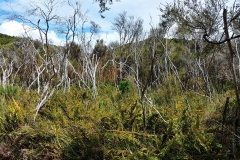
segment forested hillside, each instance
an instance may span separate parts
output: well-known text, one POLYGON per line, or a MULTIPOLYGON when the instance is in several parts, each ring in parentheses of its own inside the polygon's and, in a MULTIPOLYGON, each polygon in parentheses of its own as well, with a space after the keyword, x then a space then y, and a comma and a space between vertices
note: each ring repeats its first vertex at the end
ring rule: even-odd
MULTIPOLYGON (((88 160, 119 159, 147 159, 151 160, 164 159, 238 159, 240 154, 239 149, 239 89, 238 91, 240 73, 238 48, 239 44, 238 35, 232 32, 232 23, 238 20, 239 14, 234 12, 227 12, 220 3, 209 4, 199 8, 193 7, 197 1, 173 5, 167 5, 160 9, 163 14, 161 21, 157 27, 151 27, 150 32, 145 32, 143 26, 143 20, 128 16, 126 12, 121 12, 112 23, 112 28, 119 33, 119 41, 107 44, 101 39, 97 40, 92 48, 91 43, 92 37, 86 37, 83 28, 80 32, 76 26, 84 26, 85 22, 78 5, 72 7, 75 14, 68 19, 61 19, 61 34, 65 34, 65 44, 60 46, 52 44, 49 38, 49 27, 57 18, 49 10, 39 9, 31 10, 31 14, 38 16, 41 20, 36 23, 20 16, 15 18, 34 24, 41 35, 41 39, 35 40, 28 36, 16 37, 0 34, 0 159, 84 159, 88 160), (174 37, 168 36, 169 28, 174 23, 178 25, 177 30, 174 37), (223 15, 219 17, 208 8, 217 10, 223 15), (198 15, 194 15, 192 10, 199 10, 198 15), (180 7, 188 7, 187 13, 180 7), (40 24, 45 17, 45 25, 40 24), (47 13, 49 17, 41 16, 47 13), (219 38, 218 34, 225 35, 219 38), (218 29, 224 26, 224 30, 218 29), (202 16, 200 20, 196 18, 202 16)), ((91 31, 92 36, 96 35, 99 26, 91 21, 92 26, 91 31)), ((46 4, 49 8, 54 7, 50 0, 46 4)))

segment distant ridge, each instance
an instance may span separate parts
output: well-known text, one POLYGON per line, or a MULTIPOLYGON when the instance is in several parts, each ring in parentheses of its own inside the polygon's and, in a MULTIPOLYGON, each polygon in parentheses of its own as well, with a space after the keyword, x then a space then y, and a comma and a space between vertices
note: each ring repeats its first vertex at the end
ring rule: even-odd
POLYGON ((4 46, 13 42, 17 37, 12 36, 1 33, 0 34, 0 46, 4 46))

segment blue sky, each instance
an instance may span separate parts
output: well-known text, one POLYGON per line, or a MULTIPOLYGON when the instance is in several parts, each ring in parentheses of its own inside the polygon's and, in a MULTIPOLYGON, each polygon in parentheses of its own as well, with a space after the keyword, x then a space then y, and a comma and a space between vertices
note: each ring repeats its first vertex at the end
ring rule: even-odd
MULTIPOLYGON (((83 0, 81 1, 77 0, 77 2, 82 3, 82 12, 87 12, 86 15, 89 20, 85 26, 88 30, 90 21, 93 21, 101 26, 100 33, 91 40, 94 41, 97 39, 103 39, 106 44, 113 41, 119 40, 117 32, 113 31, 111 27, 114 19, 120 12, 127 11, 127 16, 133 16, 136 18, 140 18, 144 20, 143 26, 145 31, 148 31, 151 27, 149 23, 152 23, 153 27, 157 25, 159 21, 159 15, 161 14, 158 8, 161 2, 163 4, 174 0, 122 0, 119 2, 114 1, 113 5, 109 5, 110 10, 102 14, 106 17, 102 19, 99 13, 99 8, 98 3, 94 3, 93 0, 83 0)), ((38 1, 47 1, 45 0, 0 0, 0 14, 3 15, 8 12, 10 13, 14 12, 22 15, 29 5, 38 1)), ((18 21, 6 21, 6 16, 0 16, 0 33, 2 33, 14 36, 20 36, 27 33, 23 33, 23 25, 26 29, 31 30, 31 26, 26 25, 28 24, 23 24, 18 21)), ((56 11, 56 14, 62 16, 67 16, 72 13, 69 8, 64 5, 60 7, 60 9, 56 11)), ((50 39, 56 44, 61 44, 62 42, 55 30, 50 30, 49 35, 50 39)), ((39 38, 39 34, 36 30, 29 33, 35 39, 39 38)), ((74 4, 76 0, 69 0, 74 4)), ((230 0, 231 3, 234 0, 230 0)), ((56 0, 61 1, 63 0, 56 0)), ((89 33, 86 34, 89 35, 89 33)))
MULTIPOLYGON (((83 0, 78 2, 82 4, 82 12, 87 12, 87 16, 89 20, 86 24, 87 29, 89 27, 89 23, 91 20, 100 25, 101 27, 100 33, 94 39, 94 40, 102 38, 107 43, 118 40, 118 34, 112 30, 111 25, 112 27, 111 21, 112 23, 114 19, 120 12, 127 11, 127 16, 133 16, 136 18, 140 18, 144 20, 144 28, 147 32, 150 28, 151 17, 153 25, 157 25, 159 21, 159 15, 160 13, 158 9, 160 2, 165 3, 161 0, 121 0, 121 2, 114 2, 111 6, 109 4, 110 10, 102 14, 106 17, 102 19, 99 13, 99 8, 98 3, 94 3, 93 0, 83 0)), ((27 24, 22 24, 18 21, 6 21, 6 16, 1 16, 0 22, 0 33, 16 36, 20 36, 25 33, 23 33, 23 27, 31 29, 31 27, 26 25, 27 24)), ((31 5, 30 0, 0 0, 0 11, 1 15, 3 15, 3 12, 14 12, 18 13, 23 14, 29 4, 31 5)), ((54 30, 50 30, 50 37, 54 43, 58 44, 62 42, 61 41, 54 30)), ((61 5, 61 9, 56 12, 56 14, 63 16, 70 14, 68 7, 62 6, 61 5)), ((30 34, 34 38, 38 38, 38 31, 34 31, 30 34)), ((75 3, 75 0, 71 0, 72 3, 75 3)), ((42 0, 37 0, 40 1, 42 0)), ((37 1, 32 1, 35 2, 37 1)))

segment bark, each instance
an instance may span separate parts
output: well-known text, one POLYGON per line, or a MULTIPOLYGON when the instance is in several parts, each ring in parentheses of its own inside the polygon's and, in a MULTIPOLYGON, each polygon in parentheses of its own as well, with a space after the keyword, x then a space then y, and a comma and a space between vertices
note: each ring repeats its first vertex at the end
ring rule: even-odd
POLYGON ((229 35, 228 27, 227 16, 227 9, 224 9, 223 12, 224 31, 226 38, 226 39, 229 51, 228 60, 229 66, 232 73, 233 81, 235 90, 235 94, 237 103, 236 104, 235 115, 235 119, 233 123, 234 131, 234 135, 235 135, 233 139, 233 154, 235 159, 239 159, 240 158, 237 154, 238 150, 239 150, 239 146, 238 141, 239 134, 237 130, 239 125, 239 111, 240 107, 239 92, 237 78, 234 66, 234 60, 233 62, 234 53, 233 49, 229 35))

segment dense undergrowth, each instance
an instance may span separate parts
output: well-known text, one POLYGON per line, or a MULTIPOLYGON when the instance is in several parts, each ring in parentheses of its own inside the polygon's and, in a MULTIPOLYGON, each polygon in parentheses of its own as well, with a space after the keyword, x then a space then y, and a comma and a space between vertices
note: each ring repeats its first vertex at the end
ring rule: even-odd
POLYGON ((231 132, 231 117, 233 107, 235 102, 230 97, 227 113, 227 122, 225 122, 225 128, 222 127, 222 114, 226 99, 234 94, 231 90, 220 94, 216 93, 212 99, 189 91, 185 92, 181 92, 177 84, 172 83, 170 87, 166 81, 160 89, 149 91, 148 95, 152 100, 155 107, 164 118, 165 122, 153 108, 147 107, 147 123, 146 130, 144 130, 141 104, 139 102, 137 92, 133 85, 123 93, 114 86, 110 84, 100 84, 98 88, 99 95, 95 98, 92 97, 88 90, 81 89, 73 86, 69 92, 65 93, 60 90, 56 91, 53 96, 40 111, 35 122, 33 120, 35 113, 34 108, 38 97, 37 92, 33 90, 29 91, 21 90, 17 87, 13 87, 9 86, 5 89, 1 89, 0 126, 0 159, 95 159, 148 159, 150 160, 165 159, 231 159, 231 140, 233 136, 231 132))

